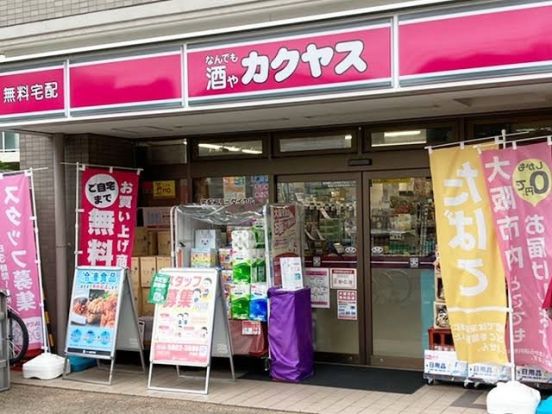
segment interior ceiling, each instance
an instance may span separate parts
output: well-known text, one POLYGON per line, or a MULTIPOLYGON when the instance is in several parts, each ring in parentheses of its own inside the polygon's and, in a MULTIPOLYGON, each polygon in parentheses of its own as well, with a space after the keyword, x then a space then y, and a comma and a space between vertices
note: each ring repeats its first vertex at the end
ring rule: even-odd
POLYGON ((504 86, 479 89, 444 91, 407 96, 374 96, 358 98, 352 100, 267 106, 255 109, 243 108, 219 111, 206 111, 150 117, 144 116, 113 120, 60 122, 56 124, 35 125, 19 129, 26 132, 80 134, 88 133, 134 139, 161 137, 187 137, 200 135, 233 132, 299 128, 341 124, 368 123, 404 119, 437 117, 442 116, 552 107, 552 82, 526 85, 504 86))

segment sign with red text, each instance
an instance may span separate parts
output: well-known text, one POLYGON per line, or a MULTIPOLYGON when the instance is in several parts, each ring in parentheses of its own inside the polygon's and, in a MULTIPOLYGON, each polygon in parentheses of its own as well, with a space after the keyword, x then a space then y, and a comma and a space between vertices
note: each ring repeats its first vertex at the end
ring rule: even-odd
POLYGON ((114 266, 129 268, 133 249, 136 218, 139 178, 137 170, 112 170, 105 168, 96 168, 84 166, 84 170, 81 174, 80 223, 78 265, 103 266, 114 266))
POLYGON ((208 365, 210 361, 217 292, 217 282, 218 274, 216 269, 163 269, 162 273, 170 276, 167 298, 163 304, 156 304, 152 336, 150 361, 157 364, 182 365, 204 367, 208 365))
POLYGON ((5 118, 38 115, 42 116, 48 114, 54 115, 64 114, 64 71, 63 66, 0 73, 0 90, 2 94, 0 102, 0 119, 5 118))
POLYGON ((305 286, 310 288, 311 294, 311 308, 330 308, 330 268, 312 268, 305 268, 304 277, 304 282, 305 286))
POLYGON ((35 235, 35 227, 29 178, 24 172, 12 175, 7 175, 0 177, 0 193, 2 209, 0 216, 0 276, 0 289, 5 289, 9 294, 9 301, 10 305, 24 321, 29 333, 29 350, 40 349, 43 344, 43 326, 41 302, 41 291, 35 235))
POLYGON ((496 234, 500 244, 504 266, 509 284, 513 309, 513 333, 515 361, 517 365, 535 365, 552 372, 552 324, 545 311, 541 308, 551 279, 552 263, 552 218, 549 213, 552 209, 552 177, 551 173, 552 157, 549 146, 545 142, 521 147, 483 151, 481 158, 494 218, 496 234))
POLYGON ((357 290, 337 290, 337 319, 342 320, 357 320, 357 290))
POLYGON ((272 262, 272 281, 271 285, 275 287, 282 287, 282 275, 281 258, 288 257, 301 257, 302 253, 301 246, 301 230, 302 210, 300 204, 290 204, 286 205, 269 205, 270 239, 269 243, 272 262))
POLYGON ((357 270, 354 268, 330 268, 331 280, 331 289, 357 289, 357 270))
POLYGON ((188 96, 191 103, 198 100, 281 93, 296 91, 310 92, 327 88, 389 86, 391 75, 391 23, 387 21, 383 23, 354 28, 343 28, 329 31, 266 39, 260 39, 253 41, 197 48, 190 46, 187 52, 188 96))

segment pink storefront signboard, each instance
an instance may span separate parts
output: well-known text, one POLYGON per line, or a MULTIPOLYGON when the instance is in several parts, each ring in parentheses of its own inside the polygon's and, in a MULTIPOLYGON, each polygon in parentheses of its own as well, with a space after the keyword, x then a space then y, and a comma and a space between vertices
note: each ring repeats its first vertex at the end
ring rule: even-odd
POLYGON ((552 5, 541 6, 533 4, 506 8, 474 11, 447 15, 401 20, 399 30, 400 75, 402 80, 406 77, 420 77, 458 73, 458 71, 478 73, 479 77, 483 74, 481 70, 498 69, 518 69, 539 64, 549 64, 552 59, 552 43, 548 41, 552 36, 552 5))
POLYGON ((29 332, 29 350, 40 349, 43 344, 42 298, 35 238, 32 204, 30 188, 30 178, 24 173, 3 176, 0 180, 0 197, 2 208, 0 216, 0 276, 0 288, 8 291, 10 305, 22 318, 29 332))
POLYGON ((71 110, 77 110, 130 105, 172 103, 177 104, 182 101, 182 74, 181 55, 180 50, 163 54, 129 57, 109 60, 71 64, 70 69, 70 82, 71 110))
MULTIPOLYGON (((545 142, 521 147, 483 151, 481 159, 495 223, 495 229, 502 253, 502 258, 508 281, 513 309, 513 336, 515 361, 516 365, 538 366, 547 371, 552 371, 552 324, 546 313, 541 307, 549 284, 552 267, 552 217, 549 213, 552 209, 552 156, 550 147, 545 142)), ((464 226, 470 226, 469 222, 464 222, 464 226)))
POLYGON ((391 24, 389 22, 361 27, 275 38, 207 47, 196 48, 191 47, 187 54, 188 92, 190 101, 247 95, 254 95, 323 89, 329 87, 366 86, 380 83, 387 87, 391 77, 391 24))
POLYGON ((64 109, 64 71, 63 66, 0 73, 0 90, 2 94, 2 98, 0 102, 0 119, 4 118, 37 115, 43 115, 49 113, 63 113, 64 109))

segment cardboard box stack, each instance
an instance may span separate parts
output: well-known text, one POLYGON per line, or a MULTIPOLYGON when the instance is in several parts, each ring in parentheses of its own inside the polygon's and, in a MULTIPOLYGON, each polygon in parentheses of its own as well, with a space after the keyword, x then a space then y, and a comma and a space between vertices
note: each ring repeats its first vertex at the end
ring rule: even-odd
POLYGON ((151 281, 154 274, 163 268, 171 267, 170 232, 163 230, 153 230, 142 227, 136 227, 135 240, 131 268, 132 284, 133 296, 135 301, 137 312, 139 316, 151 316, 154 312, 154 305, 148 303, 149 290, 151 285, 151 281))

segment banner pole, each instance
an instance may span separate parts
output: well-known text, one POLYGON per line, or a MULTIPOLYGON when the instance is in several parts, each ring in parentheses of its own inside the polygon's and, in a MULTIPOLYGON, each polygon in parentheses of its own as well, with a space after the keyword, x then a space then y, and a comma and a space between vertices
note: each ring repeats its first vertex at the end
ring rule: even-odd
POLYGON ((508 296, 507 294, 508 300, 508 315, 509 333, 510 353, 511 375, 511 380, 514 381, 516 380, 516 371, 514 349, 514 338, 513 311, 513 307, 511 294, 510 287, 507 290, 508 296))
POLYGON ((80 251, 79 250, 79 218, 80 210, 79 206, 80 184, 80 174, 81 166, 85 169, 85 165, 78 162, 76 164, 76 169, 75 190, 76 188, 75 195, 75 234, 74 257, 74 266, 77 267, 78 265, 78 260, 80 251))
POLYGON ((49 337, 47 329, 44 306, 45 300, 44 296, 43 279, 41 262, 41 258, 39 238, 38 217, 37 219, 36 201, 34 188, 34 181, 33 170, 32 168, 28 170, 28 175, 30 182, 30 189, 32 205, 32 216, 31 218, 33 222, 36 251, 36 256, 35 260, 37 267, 39 279, 40 297, 41 316, 42 322, 43 350, 46 353, 50 353, 49 341, 48 340, 49 337))

